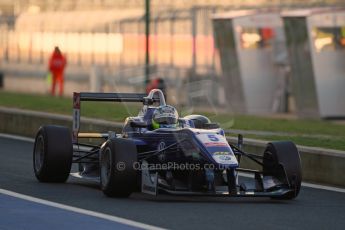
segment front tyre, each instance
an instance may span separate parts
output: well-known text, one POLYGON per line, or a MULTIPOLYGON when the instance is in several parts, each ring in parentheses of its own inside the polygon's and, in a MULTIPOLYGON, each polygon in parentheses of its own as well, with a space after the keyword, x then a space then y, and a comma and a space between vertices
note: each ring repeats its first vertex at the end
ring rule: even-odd
POLYGON ((68 128, 60 126, 55 126, 49 125, 47 126, 42 126, 38 131, 35 140, 33 152, 33 166, 35 175, 37 179, 41 182, 65 182, 69 175, 71 168, 73 153, 73 147, 72 143, 71 134, 68 128))
POLYGON ((107 141, 101 151, 100 158, 100 179, 101 189, 106 196, 113 197, 127 197, 137 189, 137 173, 134 167, 137 160, 137 152, 136 145, 130 140, 119 138, 113 139, 107 141))
POLYGON ((283 199, 293 199, 298 196, 300 190, 302 179, 302 169, 301 164, 300 155, 296 146, 293 142, 285 141, 278 142, 272 142, 268 144, 266 149, 264 153, 263 167, 263 171, 264 175, 269 175, 273 176, 281 181, 284 181, 287 186, 294 191, 278 198, 283 199))

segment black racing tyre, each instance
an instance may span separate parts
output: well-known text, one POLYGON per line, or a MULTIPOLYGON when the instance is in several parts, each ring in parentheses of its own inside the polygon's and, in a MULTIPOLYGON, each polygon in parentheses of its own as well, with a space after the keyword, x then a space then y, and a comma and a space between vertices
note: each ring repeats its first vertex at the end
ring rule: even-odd
POLYGON ((73 155, 73 147, 72 142, 71 133, 69 129, 65 127, 49 125, 40 127, 37 133, 35 140, 33 152, 33 166, 35 175, 37 179, 41 182, 65 182, 67 179, 70 173, 73 155))
POLYGON ((301 159, 298 150, 296 146, 293 142, 285 141, 275 142, 268 143, 267 147, 264 153, 263 168, 263 172, 264 176, 269 175, 273 176, 286 183, 294 192, 289 193, 284 196, 278 198, 285 199, 292 199, 296 197, 299 193, 301 185, 302 177, 301 159))
POLYGON ((100 158, 100 181, 101 189, 106 196, 113 197, 128 197, 132 193, 137 190, 137 172, 135 169, 135 164, 137 161, 137 151, 136 146, 134 142, 130 140, 120 138, 116 138, 107 141, 101 151, 100 158))

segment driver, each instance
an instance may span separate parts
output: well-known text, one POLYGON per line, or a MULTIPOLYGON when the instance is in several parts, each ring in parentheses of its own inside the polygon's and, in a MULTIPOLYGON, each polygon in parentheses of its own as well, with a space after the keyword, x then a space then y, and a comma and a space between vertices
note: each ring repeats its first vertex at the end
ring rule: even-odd
POLYGON ((165 106, 161 106, 157 107, 153 113, 152 120, 152 124, 153 130, 160 128, 177 128, 178 120, 178 113, 176 109, 172 106, 168 105, 163 105, 165 106))

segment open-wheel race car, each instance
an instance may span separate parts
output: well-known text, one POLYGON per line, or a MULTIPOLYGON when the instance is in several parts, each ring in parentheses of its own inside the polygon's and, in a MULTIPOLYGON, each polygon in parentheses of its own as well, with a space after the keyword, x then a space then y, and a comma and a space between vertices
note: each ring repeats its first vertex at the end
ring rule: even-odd
POLYGON ((99 181, 101 189, 108 197, 127 197, 134 192, 141 192, 153 195, 161 194, 184 195, 247 197, 268 197, 282 199, 294 199, 300 191, 302 177, 299 152, 294 144, 288 141, 268 143, 263 155, 252 154, 242 151, 242 139, 240 137, 237 145, 229 144, 225 136, 224 130, 216 123, 211 123, 207 117, 200 115, 191 115, 180 118, 175 108, 166 104, 163 93, 157 89, 153 89, 148 95, 142 94, 120 93, 74 93, 73 102, 73 124, 72 133, 68 127, 49 125, 40 127, 36 136, 33 153, 34 172, 38 180, 42 182, 65 182, 70 174, 77 177, 99 181), (110 131, 103 133, 79 133, 80 115, 80 105, 82 101, 139 102, 144 104, 138 116, 126 118, 121 134, 110 131), (240 168, 242 158, 247 158, 258 165, 259 170, 240 168), (80 142, 85 138, 99 138, 103 141, 99 145, 80 142), (78 164, 78 172, 70 173, 72 163, 78 164), (253 175, 248 179, 238 175, 242 172, 253 175))

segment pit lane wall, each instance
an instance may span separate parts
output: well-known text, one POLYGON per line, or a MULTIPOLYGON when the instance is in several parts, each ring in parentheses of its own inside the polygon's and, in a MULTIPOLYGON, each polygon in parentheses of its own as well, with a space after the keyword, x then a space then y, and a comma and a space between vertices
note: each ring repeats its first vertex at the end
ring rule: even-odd
MULTIPOLYGON (((301 155, 303 175, 303 181, 308 182, 344 187, 345 187, 345 151, 308 147, 302 146, 297 146, 301 155)), ((4 133, 20 135, 30 137, 34 137, 39 127, 45 124, 51 124, 72 127, 72 116, 61 115, 25 110, 10 108, 0 107, 0 132, 4 133)), ((105 121, 96 119, 82 118, 81 121, 81 131, 106 132, 109 130, 119 133, 122 128, 122 123, 105 121)), ((253 153, 262 154, 266 146, 267 141, 262 141, 250 139, 244 139, 244 150, 253 153)), ((247 167, 253 168, 258 167, 248 160, 243 159, 241 163, 241 167, 247 167)), ((237 139, 230 137, 228 141, 235 144, 237 143, 237 139)))

